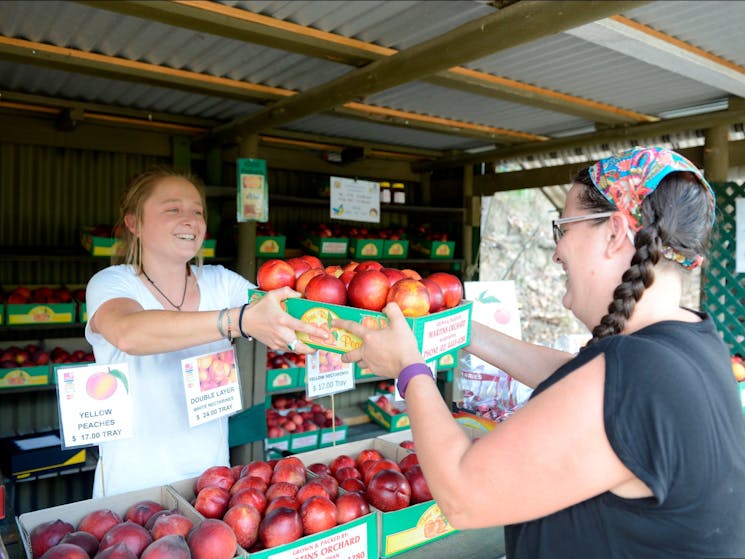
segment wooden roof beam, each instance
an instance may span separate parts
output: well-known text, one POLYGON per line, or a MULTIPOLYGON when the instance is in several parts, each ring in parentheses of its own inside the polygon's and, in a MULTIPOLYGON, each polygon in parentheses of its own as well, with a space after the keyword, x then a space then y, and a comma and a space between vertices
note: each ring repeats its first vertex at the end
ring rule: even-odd
POLYGON ((467 23, 445 34, 359 68, 325 84, 300 93, 292 98, 281 100, 257 114, 239 118, 214 130, 212 136, 225 140, 232 140, 299 119, 401 84, 432 75, 455 66, 589 22, 604 18, 646 3, 633 1, 601 2, 526 0, 507 7, 493 14, 467 23), (505 33, 504 29, 514 29, 520 27, 521 33, 505 33))

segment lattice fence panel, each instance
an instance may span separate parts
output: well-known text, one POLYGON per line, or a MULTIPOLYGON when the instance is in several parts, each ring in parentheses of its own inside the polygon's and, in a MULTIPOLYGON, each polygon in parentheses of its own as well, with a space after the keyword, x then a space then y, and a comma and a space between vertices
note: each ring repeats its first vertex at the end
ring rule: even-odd
POLYGON ((736 231, 735 198, 745 197, 745 184, 741 185, 734 183, 717 183, 712 185, 717 197, 717 221, 712 236, 711 247, 705 268, 702 285, 702 307, 712 316, 723 339, 733 353, 745 354, 745 274, 735 272, 735 237, 736 231))

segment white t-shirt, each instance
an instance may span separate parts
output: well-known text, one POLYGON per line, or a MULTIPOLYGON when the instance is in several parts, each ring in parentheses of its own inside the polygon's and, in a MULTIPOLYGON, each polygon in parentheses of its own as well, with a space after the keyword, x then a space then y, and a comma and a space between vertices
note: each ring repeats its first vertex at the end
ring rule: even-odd
MULTIPOLYGON (((134 438, 104 443, 99 446, 99 461, 96 469, 93 492, 93 498, 162 485, 197 476, 210 466, 229 464, 227 419, 223 418, 190 428, 188 422, 180 359, 230 348, 227 339, 174 352, 141 356, 124 353, 90 328, 90 320, 102 303, 114 298, 128 298, 138 301, 145 310, 162 310, 163 306, 136 275, 133 266, 117 265, 101 270, 92 277, 87 286, 86 296, 89 321, 85 331, 86 338, 92 346, 97 363, 127 363, 131 379, 129 387, 134 405, 134 438)), ((199 272, 197 266, 191 266, 200 290, 200 312, 238 306, 247 302, 247 290, 254 286, 240 275, 219 265, 207 265, 199 272)))

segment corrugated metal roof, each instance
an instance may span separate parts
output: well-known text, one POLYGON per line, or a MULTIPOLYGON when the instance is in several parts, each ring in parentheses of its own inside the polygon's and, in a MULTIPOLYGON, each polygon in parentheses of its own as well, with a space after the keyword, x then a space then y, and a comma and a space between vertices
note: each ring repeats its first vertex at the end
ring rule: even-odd
MULTIPOLYGON (((325 38, 350 38, 358 56, 374 61, 384 55, 369 52, 374 46, 406 51, 498 11, 489 1, 228 1, 199 3, 205 25, 194 28, 173 16, 114 13, 92 3, 45 1, 0 1, 0 65, 1 91, 213 120, 218 125, 259 114, 278 99, 312 91, 350 75, 356 68, 323 56, 312 56, 284 44, 239 39, 213 22, 210 9, 231 10, 236 22, 246 15, 260 15, 284 33, 294 34, 295 39, 305 33, 334 33, 325 38), (71 48, 69 58, 58 58, 59 64, 36 65, 46 54, 34 52, 35 45, 71 48), (116 65, 128 61, 143 63, 158 76, 126 77, 116 65), (234 92, 205 92, 197 80, 213 78, 226 81, 234 92), (239 87, 250 83, 282 89, 276 93, 239 96, 239 87), (85 68, 87 53, 112 57, 92 72, 85 68), (170 69, 186 71, 185 82, 168 81, 170 69), (21 51, 10 45, 11 40, 21 43, 21 51)), ((665 68, 616 49, 614 44, 588 40, 570 31, 545 33, 543 37, 472 60, 464 60, 460 66, 480 72, 474 79, 483 86, 492 78, 511 79, 508 98, 465 90, 450 74, 447 82, 430 83, 427 76, 413 75, 410 81, 376 91, 374 85, 381 72, 369 75, 372 91, 359 96, 350 90, 348 100, 405 112, 403 117, 375 117, 364 122, 364 110, 356 109, 357 118, 315 110, 276 127, 319 135, 447 151, 487 149, 495 145, 487 133, 480 138, 447 124, 420 126, 416 122, 424 116, 556 138, 588 130, 606 114, 610 123, 618 122, 618 111, 635 110, 637 119, 718 103, 722 106, 732 91, 693 77, 685 69, 685 60, 665 68), (593 103, 602 107, 596 113, 585 111, 593 103)), ((680 40, 711 55, 711 66, 745 83, 745 35, 738 29, 745 13, 745 2, 707 2, 655 1, 620 15, 665 34, 669 43, 680 40)), ((187 13, 191 5, 170 4, 168 8, 187 13)), ((519 10, 531 2, 519 2, 502 10, 519 10)), ((244 32, 263 23, 242 23, 244 32)), ((504 33, 519 35, 520 29, 506 29, 504 33)), ((160 9, 160 4, 152 1, 147 8, 160 9)))

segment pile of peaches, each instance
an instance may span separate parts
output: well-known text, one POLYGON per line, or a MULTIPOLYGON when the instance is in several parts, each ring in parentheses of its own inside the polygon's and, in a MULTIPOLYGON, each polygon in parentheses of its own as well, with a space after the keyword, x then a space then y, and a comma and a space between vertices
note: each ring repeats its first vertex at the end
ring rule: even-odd
POLYGON ((343 420, 339 417, 334 415, 333 411, 311 400, 282 396, 276 396, 271 407, 265 410, 267 429, 267 435, 269 439, 277 438, 296 433, 300 433, 343 425, 343 420))
POLYGON ((324 266, 319 258, 310 254, 288 259, 269 259, 261 265, 257 273, 257 282, 259 289, 267 291, 287 286, 299 292, 306 299, 332 304, 345 305, 380 312, 387 303, 395 302, 406 317, 419 317, 457 306, 463 297, 463 287, 459 278, 452 273, 436 272, 424 278, 415 270, 386 268, 379 262, 371 260, 359 263, 352 261, 343 266, 337 265, 324 266))
POLYGON ((167 509, 164 505, 152 500, 140 500, 128 507, 123 516, 108 508, 95 509, 88 513, 75 525, 63 519, 44 522, 34 527, 29 534, 33 559, 230 559, 236 554, 236 537, 230 526, 221 521, 205 520, 195 525, 189 517, 175 509, 167 509))
POLYGON ((368 514, 371 506, 385 512, 397 510, 432 498, 414 452, 408 454, 398 462, 383 456, 378 450, 370 448, 360 451, 356 458, 342 453, 335 457, 327 464, 318 462, 306 466, 297 456, 288 456, 277 460, 255 461, 245 465, 210 467, 195 482, 193 507, 208 519, 227 524, 232 530, 239 545, 251 553, 289 543, 302 537, 326 530, 368 514))

